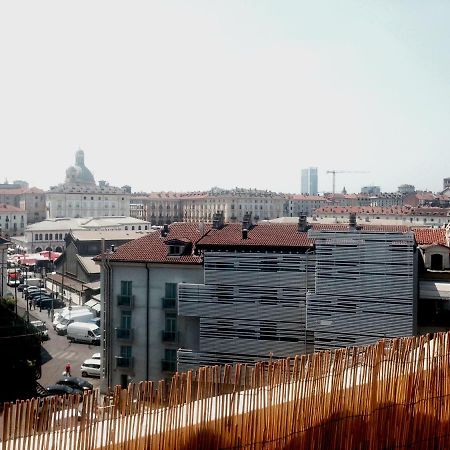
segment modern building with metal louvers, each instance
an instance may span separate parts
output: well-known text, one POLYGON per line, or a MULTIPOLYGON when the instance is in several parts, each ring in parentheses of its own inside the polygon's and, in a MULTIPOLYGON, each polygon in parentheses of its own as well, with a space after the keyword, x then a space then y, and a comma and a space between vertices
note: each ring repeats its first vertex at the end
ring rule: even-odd
POLYGON ((319 231, 310 230, 308 235, 315 240, 316 265, 315 289, 307 293, 307 330, 313 334, 315 351, 333 348, 371 344, 382 338, 416 335, 417 281, 417 255, 413 232, 388 232, 352 229, 338 231, 325 230, 319 231))

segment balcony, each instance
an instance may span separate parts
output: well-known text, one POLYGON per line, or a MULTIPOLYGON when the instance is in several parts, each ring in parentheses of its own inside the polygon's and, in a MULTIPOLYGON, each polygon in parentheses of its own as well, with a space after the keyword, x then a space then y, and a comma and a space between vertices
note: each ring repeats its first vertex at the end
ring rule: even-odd
POLYGON ((115 328, 116 338, 117 339, 119 340, 132 341, 133 337, 133 329, 127 328, 115 328))
POLYGON ((122 368, 131 369, 133 366, 133 358, 131 357, 129 357, 115 356, 116 366, 116 368, 122 368))
POLYGON ((174 342, 178 341, 178 339, 179 333, 175 331, 169 331, 163 330, 162 333, 162 341, 165 342, 174 342))
POLYGON ((133 307, 134 300, 134 296, 132 295, 118 295, 117 298, 117 304, 118 306, 127 307, 133 307))
POLYGON ((163 360, 161 361, 162 365, 162 371, 164 371, 175 372, 177 369, 177 365, 176 361, 170 360, 163 360))
POLYGON ((162 308, 165 309, 176 309, 176 298, 169 298, 163 297, 162 300, 162 308))

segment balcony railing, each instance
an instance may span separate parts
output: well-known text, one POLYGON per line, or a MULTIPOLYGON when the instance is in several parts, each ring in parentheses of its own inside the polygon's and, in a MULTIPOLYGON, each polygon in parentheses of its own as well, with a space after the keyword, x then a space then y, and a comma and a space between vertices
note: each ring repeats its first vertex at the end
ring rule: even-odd
POLYGON ((176 307, 176 298, 169 298, 163 297, 162 300, 162 308, 165 309, 175 309, 176 307))
POLYGON ((175 331, 169 331, 163 330, 162 333, 162 341, 165 342, 174 342, 178 340, 178 337, 179 333, 175 331))
POLYGON ((118 306, 133 307, 134 300, 134 296, 132 295, 118 295, 117 298, 117 302, 118 306))
POLYGON ((129 357, 115 356, 116 363, 116 367, 119 368, 129 368, 129 369, 133 367, 133 358, 131 357, 129 357))
POLYGON ((133 329, 127 328, 115 328, 116 336, 116 338, 120 340, 124 340, 131 341, 133 338, 133 329))
POLYGON ((162 371, 166 371, 175 372, 177 368, 177 364, 176 361, 170 360, 162 360, 162 371))

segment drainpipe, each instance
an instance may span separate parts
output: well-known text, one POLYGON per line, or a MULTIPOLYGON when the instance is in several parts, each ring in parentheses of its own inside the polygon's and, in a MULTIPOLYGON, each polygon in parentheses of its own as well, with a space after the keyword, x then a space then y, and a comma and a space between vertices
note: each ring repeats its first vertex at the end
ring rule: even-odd
POLYGON ((147 276, 146 291, 146 380, 149 380, 149 328, 150 308, 150 285, 149 287, 150 281, 150 269, 148 265, 148 263, 146 263, 147 276))
POLYGON ((106 374, 106 378, 108 391, 113 385, 112 381, 113 357, 113 350, 111 347, 112 340, 111 336, 113 324, 112 317, 112 309, 114 308, 113 299, 111 299, 112 271, 111 264, 110 266, 108 255, 105 250, 103 241, 103 246, 102 259, 104 271, 103 301, 102 310, 104 307, 103 316, 103 328, 104 335, 103 344, 104 346, 102 350, 106 357, 103 360, 104 365, 107 361, 106 374), (106 352, 104 351, 106 346, 106 352))

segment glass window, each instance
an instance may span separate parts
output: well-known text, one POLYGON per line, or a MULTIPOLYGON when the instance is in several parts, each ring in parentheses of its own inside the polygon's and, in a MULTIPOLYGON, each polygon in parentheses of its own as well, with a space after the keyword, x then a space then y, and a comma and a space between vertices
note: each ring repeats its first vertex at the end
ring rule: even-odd
POLYGON ((175 299, 177 295, 177 284, 175 283, 165 283, 165 298, 171 299, 175 299))
POLYGON ((121 346, 120 347, 120 356, 124 358, 131 358, 132 352, 132 348, 131 346, 123 345, 121 346))
POLYGON ((168 361, 172 362, 176 362, 177 352, 175 349, 165 349, 165 360, 168 361))
POLYGON ((121 281, 121 295, 124 296, 131 296, 132 294, 132 281, 121 281))
POLYGON ((176 332, 177 330, 177 318, 176 314, 171 314, 166 314, 165 319, 165 331, 168 332, 176 332))
POLYGON ((120 327, 120 328, 127 329, 131 329, 131 311, 126 311, 126 310, 121 312, 120 327))

